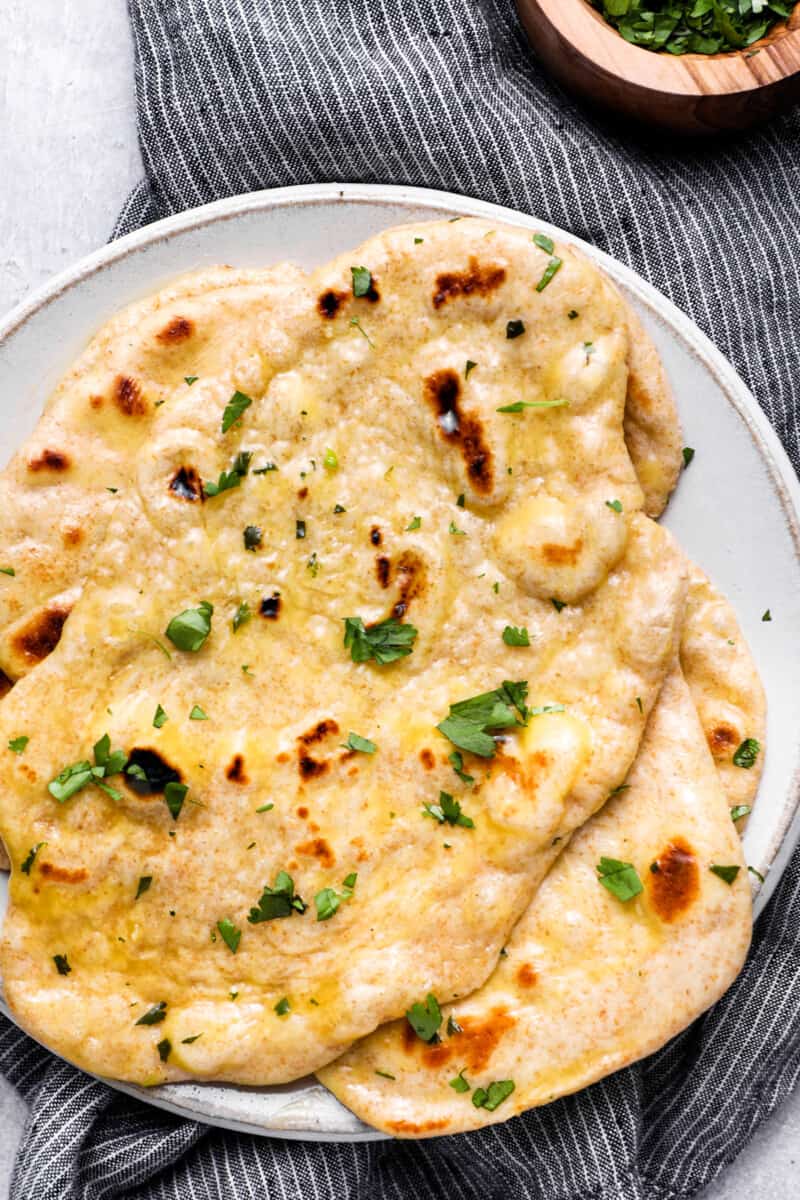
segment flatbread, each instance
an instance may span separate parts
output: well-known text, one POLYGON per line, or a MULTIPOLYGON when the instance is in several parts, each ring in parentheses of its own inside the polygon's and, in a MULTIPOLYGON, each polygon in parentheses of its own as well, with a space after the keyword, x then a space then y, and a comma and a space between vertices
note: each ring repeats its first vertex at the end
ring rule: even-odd
POLYGON ((54 649, 119 495, 130 485, 136 456, 148 438, 153 417, 162 404, 194 385, 186 382, 198 376, 231 388, 252 370, 248 363, 257 348, 270 349, 269 327, 303 276, 296 268, 284 264, 261 271, 214 267, 192 273, 114 316, 97 334, 54 390, 33 433, 0 475, 0 565, 14 570, 14 576, 0 575, 0 694, 54 649))
POLYGON ((618 794, 569 843, 516 928, 488 984, 462 1002, 444 1009, 440 1044, 425 1044, 404 1021, 384 1027, 318 1075, 344 1104, 373 1126, 399 1137, 433 1136, 480 1128, 575 1091, 657 1049, 713 1003, 731 983, 742 966, 750 939, 750 889, 738 839, 686 685, 677 669, 669 677, 652 716, 627 790, 618 794), (634 863, 645 889, 625 904, 599 885, 597 866, 602 856, 634 863), (714 865, 739 869, 730 884, 709 869, 714 865), (447 1024, 451 1016, 462 1029, 456 1033, 447 1024))
POLYGON ((546 290, 535 291, 551 257, 520 233, 467 222, 391 231, 356 252, 351 265, 368 263, 376 296, 353 297, 349 261, 340 261, 291 292, 292 318, 254 355, 239 422, 221 432, 231 390, 202 380, 160 408, 132 488, 118 496, 114 520, 56 652, 18 683, 0 708, 0 743, 30 731, 31 741, 1 781, 0 826, 15 865, 1 961, 8 1000, 20 1022, 57 1051, 95 1072, 148 1082, 192 1076, 255 1083, 280 1082, 319 1066, 378 1023, 400 1014, 427 985, 452 998, 480 985, 541 877, 553 840, 566 837, 623 781, 679 639, 685 579, 682 557, 668 534, 636 511, 642 499, 623 440, 626 340, 624 314, 597 270, 568 251, 546 290), (503 679, 531 680, 527 704, 545 711, 507 739, 490 764, 464 756, 480 788, 466 793, 447 756, 454 747, 434 730, 453 702, 501 685, 503 679), (59 806, 45 788, 61 767, 83 759, 105 731, 140 764, 158 754, 190 787, 180 818, 172 822, 161 794, 141 797, 119 779, 120 801, 91 786, 59 806), (361 618, 366 627, 392 614, 420 630, 411 655, 388 667, 353 662, 342 639, 344 617, 361 618), (340 896, 337 912, 322 923, 310 912, 250 926, 246 916, 281 870, 289 871, 306 902, 330 888, 340 896), (204 600, 214 605, 211 635, 200 650, 166 657, 157 644, 170 618, 204 600), (475 828, 443 826, 422 811, 442 790, 461 801, 475 828), (244 453, 251 454, 235 486, 201 502, 200 480, 224 480, 244 453), (570 404, 498 414, 508 404, 558 399, 567 390, 570 404), (375 755, 342 749, 350 730, 377 743, 375 755), (529 630, 531 646, 511 647, 500 637, 506 624, 529 630), (215 928, 221 920, 242 931, 235 955, 215 928), (133 1024, 163 1001, 163 1022, 133 1024), (230 624, 243 603, 253 616, 235 632, 230 624), (528 333, 507 337, 507 322, 520 320, 528 333), (21 866, 38 842, 46 842, 25 874, 21 866), (261 536, 249 550, 243 533, 257 525, 261 536), (170 719, 153 729, 158 704, 170 719), (352 897, 342 881, 358 872, 352 897), (210 719, 189 720, 195 705, 210 719))

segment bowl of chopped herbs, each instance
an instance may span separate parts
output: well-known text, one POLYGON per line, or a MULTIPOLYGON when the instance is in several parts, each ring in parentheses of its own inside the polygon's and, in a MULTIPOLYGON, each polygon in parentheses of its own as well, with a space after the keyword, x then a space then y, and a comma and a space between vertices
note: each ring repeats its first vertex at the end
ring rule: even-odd
POLYGON ((800 99, 800 4, 794 0, 517 0, 517 6, 536 55, 562 84, 596 105, 617 111, 640 124, 653 124, 676 132, 696 135, 738 131, 763 121, 800 99))

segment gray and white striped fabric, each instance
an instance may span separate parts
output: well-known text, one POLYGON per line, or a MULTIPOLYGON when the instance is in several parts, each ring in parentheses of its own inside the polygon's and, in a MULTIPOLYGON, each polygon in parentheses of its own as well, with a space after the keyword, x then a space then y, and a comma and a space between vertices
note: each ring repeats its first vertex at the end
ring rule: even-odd
MULTIPOLYGON (((129 0, 135 37, 139 123, 147 178, 129 199, 115 233, 223 196, 263 187, 327 180, 402 182, 463 192, 539 215, 600 246, 648 278, 696 321, 738 367, 773 422, 796 466, 800 466, 800 247, 800 121, 796 112, 749 138, 691 147, 639 141, 633 131, 600 124, 546 81, 530 56, 510 0, 129 0)), ((800 1070, 800 859, 796 857, 759 924, 749 962, 737 984, 713 1011, 656 1056, 568 1099, 483 1132, 413 1144, 322 1145, 250 1138, 186 1123, 123 1097, 51 1057, 6 1023, 0 1021, 0 1067, 29 1102, 31 1114, 13 1178, 12 1200, 80 1200, 124 1195, 159 1200, 273 1197, 279 1200, 490 1200, 511 1195, 533 1200, 676 1200, 694 1196, 719 1173, 796 1083, 800 1070)))

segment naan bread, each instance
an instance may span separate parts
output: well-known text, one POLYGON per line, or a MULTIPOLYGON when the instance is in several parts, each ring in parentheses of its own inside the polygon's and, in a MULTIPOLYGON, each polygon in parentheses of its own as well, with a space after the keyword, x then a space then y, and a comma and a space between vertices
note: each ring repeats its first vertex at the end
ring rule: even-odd
POLYGON ((543 883, 533 904, 517 925, 489 982, 476 993, 444 1010, 440 1044, 425 1044, 405 1021, 385 1026, 318 1075, 342 1102, 373 1126, 399 1137, 442 1135, 482 1127, 575 1091, 657 1049, 715 1001, 726 990, 742 966, 750 939, 750 890, 738 838, 687 687, 677 668, 668 678, 652 716, 627 790, 616 795, 572 840, 543 883), (624 903, 599 885, 597 866, 603 856, 634 863, 643 884, 642 893, 624 903), (713 865, 733 868, 730 883, 710 870, 713 865), (461 1027, 460 1033, 447 1026, 450 1017, 461 1027))
POLYGON ((53 392, 34 432, 0 475, 0 566, 12 568, 15 576, 0 575, 0 694, 54 649, 119 495, 131 485, 135 457, 149 437, 152 418, 162 404, 194 385, 186 382, 197 376, 231 390, 251 357, 269 345, 269 328, 303 275, 287 263, 261 271, 214 267, 185 276, 165 289, 119 313, 102 328, 53 392))
POLYGON ((328 267, 287 299, 292 311, 234 382, 253 401, 227 429, 228 388, 202 380, 161 407, 137 467, 137 487, 119 495, 113 523, 56 652, 15 687, 0 709, 0 743, 30 730, 31 742, 1 783, 0 826, 15 865, 2 959, 7 997, 20 1022, 58 1051, 96 1072, 149 1082, 193 1076, 261 1083, 287 1080, 316 1067, 433 987, 446 999, 480 985, 547 866, 551 843, 582 823, 625 777, 678 641, 685 581, 682 557, 667 533, 636 512, 642 497, 623 442, 626 340, 624 310, 595 268, 567 252, 547 289, 535 291, 551 257, 522 234, 467 222, 391 232, 360 249, 352 264, 369 264, 373 296, 353 297, 348 263, 328 267), (447 757, 454 747, 434 730, 452 703, 499 686, 504 679, 529 680, 528 704, 546 711, 508 737, 490 763, 464 754, 480 788, 467 794, 447 757), (176 822, 159 794, 141 797, 119 776, 119 801, 91 785, 59 807, 45 788, 61 767, 82 759, 104 732, 153 778, 159 761, 191 789, 176 822), (393 614, 420 629, 411 655, 390 666, 353 662, 342 640, 344 618, 362 618, 366 627, 393 614), (284 869, 307 902, 334 889, 340 907, 322 923, 310 912, 250 926, 245 918, 284 869), (205 600, 214 606, 211 635, 200 651, 163 653, 155 643, 171 618, 205 600), (456 794, 475 829, 444 825, 422 811, 442 790, 456 794), (500 637, 506 624, 528 628, 531 646, 511 648, 500 637), (377 743, 374 755, 341 748, 350 731, 377 743), (563 399, 570 404, 498 414, 509 403, 563 399), (253 616, 235 632, 230 622, 245 603, 253 616), (162 1022, 133 1024, 163 1001, 162 1022), (46 842, 25 874, 20 867, 38 842, 46 842), (508 338, 507 323, 520 320, 526 332, 508 338), (153 730, 158 704, 170 719, 153 730), (209 721, 190 720, 195 705, 209 721))

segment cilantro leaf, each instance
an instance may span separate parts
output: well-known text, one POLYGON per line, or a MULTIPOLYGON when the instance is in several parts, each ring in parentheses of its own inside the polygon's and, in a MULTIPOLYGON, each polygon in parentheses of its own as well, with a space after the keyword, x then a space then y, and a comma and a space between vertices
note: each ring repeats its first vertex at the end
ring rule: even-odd
POLYGON ((245 550, 254 552, 261 546, 263 538, 262 530, 259 526, 247 525, 243 532, 243 538, 245 550))
POLYGON ((428 803, 424 805, 423 814, 432 818, 441 824, 447 823, 453 826, 457 825, 470 829, 474 828, 474 821, 462 812, 460 802, 456 801, 451 794, 444 791, 440 791, 438 804, 428 803))
POLYGON ((460 780, 466 785, 472 785, 475 781, 474 777, 470 775, 463 770, 463 758, 461 753, 456 750, 449 754, 448 759, 460 780))
POLYGON ((529 685, 524 681, 517 682, 505 681, 500 688, 451 705, 449 716, 436 726, 457 747, 488 759, 495 755, 495 743, 490 731, 512 727, 527 722, 528 712, 525 702, 529 685))
POLYGON ((730 814, 731 818, 734 823, 751 813, 751 809, 750 805, 742 804, 730 808, 730 814))
POLYGON ((761 748, 760 743, 754 738, 748 737, 742 742, 734 753, 732 761, 737 766, 746 769, 751 769, 755 763, 761 748))
POLYGON ((365 628, 361 617, 349 617, 344 619, 345 628, 344 647, 350 650, 352 661, 358 663, 373 660, 380 665, 385 665, 411 654, 418 631, 413 625, 401 623, 393 617, 365 628))
POLYGON ((166 1016, 167 1004, 163 1000, 158 1002, 140 1017, 134 1024, 138 1026, 150 1026, 158 1024, 164 1021, 166 1016))
POLYGON ((715 864, 710 866, 710 871, 720 878, 730 887, 736 879, 740 871, 740 865, 721 865, 715 864))
POLYGON ((366 268, 362 266, 360 267, 351 267, 352 283, 352 288, 354 297, 361 298, 368 295, 372 286, 372 281, 371 272, 366 268))
POLYGON ((470 1089, 470 1085, 464 1076, 464 1070, 467 1068, 462 1068, 459 1072, 457 1076, 449 1081, 449 1086, 456 1092, 460 1094, 468 1092, 470 1089))
POLYGON ((307 906, 300 896, 295 893, 293 879, 284 871, 278 871, 273 887, 265 886, 257 907, 252 907, 247 919, 249 923, 256 924, 270 920, 290 917, 296 912, 302 914, 307 906))
POLYGON ((170 641, 179 649, 189 652, 198 652, 203 645, 211 632, 211 619, 213 612, 213 605, 206 601, 201 601, 197 607, 185 610, 173 618, 169 623, 165 632, 170 641))
POLYGON ((44 841, 41 841, 31 848, 20 866, 21 872, 30 875, 33 865, 40 850, 48 844, 44 841))
POLYGON ((173 780, 166 783, 164 790, 164 798, 168 809, 173 819, 177 820, 180 815, 188 789, 188 785, 173 780))
POLYGON ((240 602, 236 612, 232 620, 232 627, 234 633, 244 624, 252 618, 252 614, 246 602, 240 602))
POLYGON ((152 876, 143 876, 139 879, 136 893, 134 899, 137 900, 149 890, 152 883, 152 876))
POLYGON ((237 390, 230 399, 227 404, 223 414, 221 428, 223 434, 227 433, 230 428, 241 418, 245 410, 253 404, 252 399, 245 394, 237 390))
POLYGON ((536 286, 536 291, 541 292, 546 288, 560 269, 562 265, 562 261, 559 257, 553 256, 550 260, 541 278, 536 286))
POLYGON ((442 1015, 440 1007, 436 998, 432 993, 428 993, 425 1002, 415 1002, 405 1014, 408 1022, 418 1037, 425 1042, 432 1043, 440 1041, 438 1031, 442 1022, 442 1015))
POLYGON ((152 723, 154 728, 159 729, 168 721, 168 716, 160 703, 159 703, 155 712, 152 723))
POLYGON ((524 322, 520 319, 508 320, 506 327, 506 337, 508 340, 512 340, 522 335, 525 331, 525 327, 524 322))
POLYGON ((237 953, 242 933, 229 918, 223 918, 217 922, 217 928, 223 940, 233 955, 237 953))
POLYGON ((502 635, 502 640, 506 645, 514 647, 527 647, 531 645, 527 628, 523 627, 515 627, 508 625, 504 629, 502 635))
POLYGON ((246 451, 240 451, 237 455, 232 466, 229 471, 222 471, 217 482, 209 481, 204 481, 203 486, 204 493, 208 498, 212 498, 223 492, 239 487, 242 480, 248 473, 253 453, 246 451))
POLYGON ((482 1108, 494 1112, 499 1106, 515 1089, 515 1084, 513 1080, 502 1080, 491 1082, 487 1088, 476 1088, 472 1096, 472 1103, 477 1108, 482 1108))
POLYGON ((8 749, 17 755, 21 755, 25 750, 30 740, 29 736, 24 735, 8 740, 8 749))
POLYGON ((622 902, 627 902, 642 892, 643 888, 638 872, 632 864, 611 858, 601 857, 597 868, 599 882, 614 896, 622 902))
POLYGON ((569 405, 569 400, 562 398, 557 399, 536 401, 517 401, 508 405, 502 406, 495 410, 499 413, 521 413, 527 408, 541 409, 561 407, 569 405))
POLYGON ((72 969, 70 965, 66 954, 57 954, 53 956, 53 960, 59 975, 64 976, 68 975, 72 969))
POLYGON ((370 755, 375 753, 377 748, 375 743, 351 731, 346 742, 342 744, 344 748, 370 755))
POLYGON ((290 1010, 290 1003, 287 997, 284 997, 274 1005, 274 1011, 279 1016, 284 1016, 289 1014, 290 1010))
POLYGON ((205 712, 199 705, 195 704, 192 709, 189 715, 189 719, 195 721, 205 721, 209 719, 205 712))

